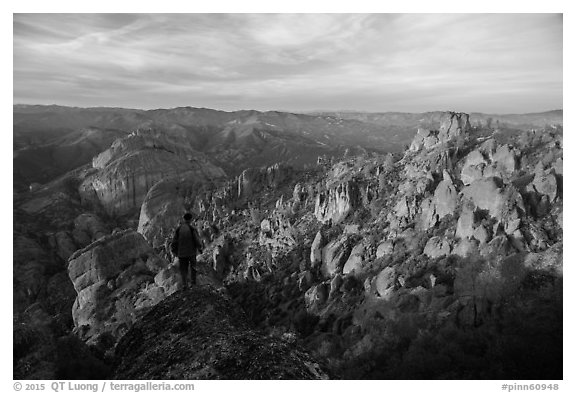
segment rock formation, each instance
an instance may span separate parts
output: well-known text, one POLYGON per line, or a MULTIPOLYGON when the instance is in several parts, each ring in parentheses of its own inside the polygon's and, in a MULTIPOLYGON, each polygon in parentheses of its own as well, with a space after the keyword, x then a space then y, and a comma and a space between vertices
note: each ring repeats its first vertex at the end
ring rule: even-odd
POLYGON ((106 332, 117 339, 129 328, 139 314, 160 301, 177 289, 177 280, 168 281, 165 276, 169 270, 173 276, 178 274, 169 266, 167 262, 159 258, 140 234, 131 230, 126 230, 102 238, 83 249, 77 251, 69 258, 68 273, 77 293, 77 297, 72 312, 75 327, 83 339, 95 341, 106 332))
POLYGON ((225 177, 224 172, 219 168, 211 164, 199 153, 195 153, 193 149, 184 147, 181 141, 175 141, 153 135, 142 135, 138 133, 134 133, 129 136, 115 142, 111 148, 102 153, 93 160, 94 173, 87 177, 80 186, 79 190, 84 202, 101 205, 108 214, 115 215, 123 215, 139 209, 147 193, 152 186, 163 179, 188 173, 199 181, 205 181, 225 177))

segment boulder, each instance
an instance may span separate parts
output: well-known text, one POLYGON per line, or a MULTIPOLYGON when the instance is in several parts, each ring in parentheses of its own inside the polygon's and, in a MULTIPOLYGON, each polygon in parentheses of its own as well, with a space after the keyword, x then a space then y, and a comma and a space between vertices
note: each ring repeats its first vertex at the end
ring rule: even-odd
POLYGON ((438 236, 434 236, 428 240, 424 249, 424 254, 431 258, 437 258, 442 256, 446 256, 450 254, 451 248, 449 242, 445 239, 438 236))
POLYGON ((492 156, 492 161, 496 164, 497 168, 501 170, 506 173, 510 174, 517 170, 517 157, 518 153, 514 148, 509 145, 500 145, 492 156))
POLYGON ((440 219, 449 214, 453 215, 458 204, 458 193, 448 172, 444 169, 443 174, 443 179, 437 187, 434 193, 434 204, 436 213, 440 219))
POLYGON ((385 300, 389 300, 394 290, 396 278, 396 273, 393 267, 386 267, 375 277, 374 282, 374 287, 376 291, 377 295, 385 300))
POLYGON ((456 232, 456 236, 462 238, 468 238, 473 236, 474 230, 474 213, 475 207, 472 201, 468 200, 465 200, 462 206, 462 211, 459 218, 457 222, 456 232))
POLYGON ((501 181, 498 179, 493 177, 484 179, 477 180, 464 188, 463 193, 464 197, 472 200, 475 206, 483 210, 487 210, 491 216, 498 219, 501 218, 502 212, 506 205, 506 201, 501 186, 501 181))
POLYGON ((304 296, 305 305, 307 310, 311 312, 315 311, 328 300, 329 290, 329 285, 326 283, 323 283, 313 286, 307 290, 304 296))
POLYGON ((337 273, 341 272, 343 267, 347 260, 351 252, 349 243, 347 237, 333 240, 322 249, 322 263, 321 268, 322 274, 326 277, 332 277, 337 273))
POLYGON ((341 274, 336 274, 330 282, 330 288, 329 292, 328 299, 333 299, 339 291, 343 283, 343 278, 341 274))
POLYGON ((557 198, 558 190, 558 185, 556 177, 553 170, 544 171, 543 167, 540 162, 536 169, 534 178, 531 184, 532 187, 538 194, 547 196, 549 201, 552 202, 557 198))
POLYGON ((481 245, 486 243, 490 240, 490 236, 487 230, 484 226, 485 225, 479 224, 474 231, 473 236, 473 237, 479 241, 481 245))
POLYGON ((355 246, 353 248, 348 259, 345 264, 343 268, 343 274, 353 274, 357 271, 360 270, 364 261, 365 246, 361 242, 355 246))
POLYGON ((322 263, 322 249, 326 246, 326 241, 323 236, 321 231, 318 231, 315 237, 311 246, 310 259, 312 268, 314 268, 322 263))
POLYGON ((379 258, 383 257, 387 255, 391 255, 393 253, 394 249, 394 242, 391 240, 386 240, 379 244, 376 253, 376 257, 379 258))

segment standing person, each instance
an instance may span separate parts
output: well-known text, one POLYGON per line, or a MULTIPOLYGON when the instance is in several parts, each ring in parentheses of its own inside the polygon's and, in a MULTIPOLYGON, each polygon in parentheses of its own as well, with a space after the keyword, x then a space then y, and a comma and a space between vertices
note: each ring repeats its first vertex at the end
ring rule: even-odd
POLYGON ((196 285, 196 255, 199 250, 200 254, 203 250, 202 242, 196 228, 191 224, 192 214, 186 213, 183 217, 184 222, 177 227, 172 242, 172 251, 178 259, 184 288, 188 288, 188 271, 190 267, 191 278, 190 281, 191 285, 196 285))

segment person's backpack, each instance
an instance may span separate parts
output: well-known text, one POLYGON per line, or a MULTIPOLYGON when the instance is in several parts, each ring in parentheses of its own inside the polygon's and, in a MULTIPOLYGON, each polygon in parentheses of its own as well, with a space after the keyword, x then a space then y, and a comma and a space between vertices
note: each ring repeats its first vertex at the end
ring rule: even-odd
MULTIPOLYGON (((194 248, 202 253, 203 249, 202 242, 196 228, 189 224, 188 225, 191 231, 194 244, 194 248)), ((178 252, 178 246, 179 232, 180 226, 178 226, 171 241, 170 246, 170 250, 175 256, 178 252)))

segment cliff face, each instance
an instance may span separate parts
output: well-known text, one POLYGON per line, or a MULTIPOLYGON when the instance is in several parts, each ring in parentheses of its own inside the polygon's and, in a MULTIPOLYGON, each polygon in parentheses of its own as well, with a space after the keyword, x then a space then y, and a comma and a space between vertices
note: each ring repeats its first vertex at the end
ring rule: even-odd
POLYGON ((83 339, 95 343, 105 333, 117 340, 143 311, 157 303, 176 290, 179 284, 179 278, 175 268, 169 266, 167 262, 157 256, 142 236, 134 231, 128 230, 103 237, 85 248, 77 251, 70 257, 68 265, 68 275, 73 284, 77 294, 72 311, 75 329, 83 339))
POLYGON ((200 181, 222 178, 226 175, 221 169, 211 164, 181 140, 175 137, 171 138, 153 133, 141 133, 137 132, 115 142, 112 147, 93 159, 94 173, 86 178, 80 186, 79 190, 84 203, 90 203, 102 206, 108 214, 117 216, 138 211, 149 189, 160 180, 186 173, 195 177, 200 181))

